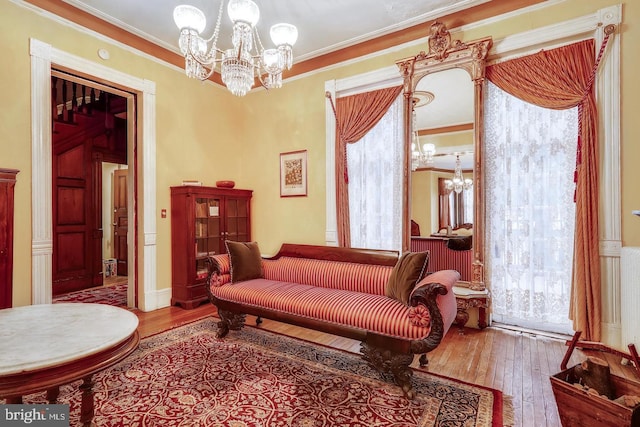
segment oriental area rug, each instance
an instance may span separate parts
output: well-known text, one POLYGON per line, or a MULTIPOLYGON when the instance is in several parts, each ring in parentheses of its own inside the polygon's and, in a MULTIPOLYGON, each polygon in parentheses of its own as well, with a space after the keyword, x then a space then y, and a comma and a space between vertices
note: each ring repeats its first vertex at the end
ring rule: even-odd
POLYGON ((93 303, 104 304, 121 307, 127 307, 127 283, 126 283, 78 291, 60 295, 53 298, 53 303, 93 303))
MULTIPOLYGON (((413 401, 403 397, 400 388, 384 380, 358 355, 247 326, 241 331, 233 331, 222 341, 215 336, 217 319, 210 317, 142 340, 139 348, 124 361, 112 368, 94 375, 95 426, 227 426, 234 427, 303 426, 307 427, 346 426, 376 427, 381 426, 455 426, 502 427, 513 416, 499 391, 464 383, 418 370, 414 372, 413 383, 418 395, 413 401)), ((80 394, 77 382, 60 388, 59 403, 70 405, 71 426, 79 425, 80 394)), ((24 396, 24 403, 45 403, 45 393, 24 396)))

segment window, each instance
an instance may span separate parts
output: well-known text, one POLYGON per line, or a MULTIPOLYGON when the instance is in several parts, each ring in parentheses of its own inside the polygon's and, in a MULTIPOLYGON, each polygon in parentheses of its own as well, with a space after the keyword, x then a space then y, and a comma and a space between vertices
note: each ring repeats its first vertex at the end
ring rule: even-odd
POLYGON ((351 246, 361 248, 402 250, 402 183, 403 161, 403 98, 401 94, 396 100, 382 119, 360 141, 347 145, 347 166, 349 174, 349 200, 351 239, 351 246))
POLYGON ((485 160, 487 277, 491 287, 493 319, 498 322, 560 333, 571 333, 571 323, 568 319, 575 223, 574 186, 573 179, 578 129, 578 108, 566 110, 550 110, 531 105, 508 94, 489 82, 485 110, 485 160))

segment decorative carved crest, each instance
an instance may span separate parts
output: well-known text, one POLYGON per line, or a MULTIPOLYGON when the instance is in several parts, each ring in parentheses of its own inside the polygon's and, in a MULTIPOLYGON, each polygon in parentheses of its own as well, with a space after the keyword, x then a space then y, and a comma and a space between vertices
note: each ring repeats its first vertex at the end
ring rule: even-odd
POLYGON ((448 55, 448 51, 453 48, 458 48, 465 45, 460 40, 456 40, 452 43, 451 36, 444 23, 437 21, 435 21, 431 26, 428 40, 429 54, 440 60, 444 60, 448 55))
POLYGON ((466 43, 459 40, 453 40, 444 23, 436 21, 431 25, 428 42, 429 52, 421 51, 415 56, 396 62, 403 76, 418 80, 426 73, 430 73, 452 68, 465 68, 476 82, 484 79, 484 64, 492 43, 490 37, 466 43))

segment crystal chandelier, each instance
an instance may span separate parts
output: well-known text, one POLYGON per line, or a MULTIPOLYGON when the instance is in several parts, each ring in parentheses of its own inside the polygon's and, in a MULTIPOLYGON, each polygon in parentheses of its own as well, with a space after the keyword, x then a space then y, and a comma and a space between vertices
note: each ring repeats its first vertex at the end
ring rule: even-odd
POLYGON ((413 119, 413 131, 411 149, 412 161, 411 168, 413 172, 418 169, 432 166, 433 162, 433 157, 436 151, 434 143, 426 143, 422 146, 420 145, 418 133, 416 125, 416 116, 415 105, 414 105, 412 121, 413 119))
POLYGON ((412 136, 411 153, 411 168, 413 172, 419 168, 427 168, 433 166, 433 160, 436 150, 435 145, 431 143, 426 143, 421 146, 419 140, 416 113, 417 108, 428 104, 433 101, 434 97, 433 93, 425 91, 416 91, 413 96, 412 125, 413 132, 412 136))
POLYGON ((456 163, 453 178, 445 180, 445 189, 449 192, 453 190, 457 193, 460 193, 464 190, 468 190, 473 184, 473 180, 469 178, 464 178, 462 172, 461 163, 459 154, 456 154, 456 163))
POLYGON ((206 26, 206 19, 204 13, 194 6, 180 5, 175 8, 173 13, 174 21, 180 30, 179 47, 185 58, 185 70, 188 77, 207 80, 213 73, 219 63, 222 81, 235 96, 243 96, 253 87, 255 76, 266 89, 282 87, 282 72, 291 68, 293 63, 292 47, 297 40, 298 32, 294 25, 283 23, 273 25, 270 30, 270 36, 276 48, 264 49, 256 27, 260 14, 257 4, 250 0, 228 0, 227 13, 233 25, 232 48, 220 50, 217 45, 224 2, 221 0, 214 32, 210 39, 204 39, 200 36, 206 26), (207 47, 212 42, 211 49, 207 47))

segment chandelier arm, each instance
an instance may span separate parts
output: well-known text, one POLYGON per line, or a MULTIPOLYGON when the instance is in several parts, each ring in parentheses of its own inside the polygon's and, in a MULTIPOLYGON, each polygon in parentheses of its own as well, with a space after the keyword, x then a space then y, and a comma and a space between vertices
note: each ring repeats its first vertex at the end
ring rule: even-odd
MULTIPOLYGON (((217 60, 216 60, 215 56, 210 61, 193 51, 189 45, 185 54, 185 60, 188 56, 194 59, 197 63, 205 67, 209 67, 210 65, 215 64, 217 60)), ((207 57, 211 56, 208 52, 207 57)))
MULTIPOLYGON (((191 58, 197 63, 205 69, 210 69, 205 77, 201 79, 203 81, 209 79, 213 74, 215 70, 215 63, 219 61, 215 60, 215 57, 212 62, 208 63, 203 62, 200 60, 194 55, 193 54, 189 48, 188 54, 192 57, 191 58)), ((186 58, 186 53, 185 55, 185 60, 186 58)))
POLYGON ((203 59, 203 55, 201 55, 196 52, 194 52, 191 46, 191 43, 188 43, 187 50, 185 54, 184 53, 185 59, 189 56, 195 60, 198 63, 203 66, 207 66, 211 64, 214 64, 216 61, 215 55, 214 55, 212 60, 210 61, 205 58, 207 57, 211 57, 210 53, 207 53, 205 57, 203 59))
POLYGON ((262 75, 259 71, 257 74, 258 80, 261 86, 268 90, 270 89, 268 85, 264 82, 262 75))

